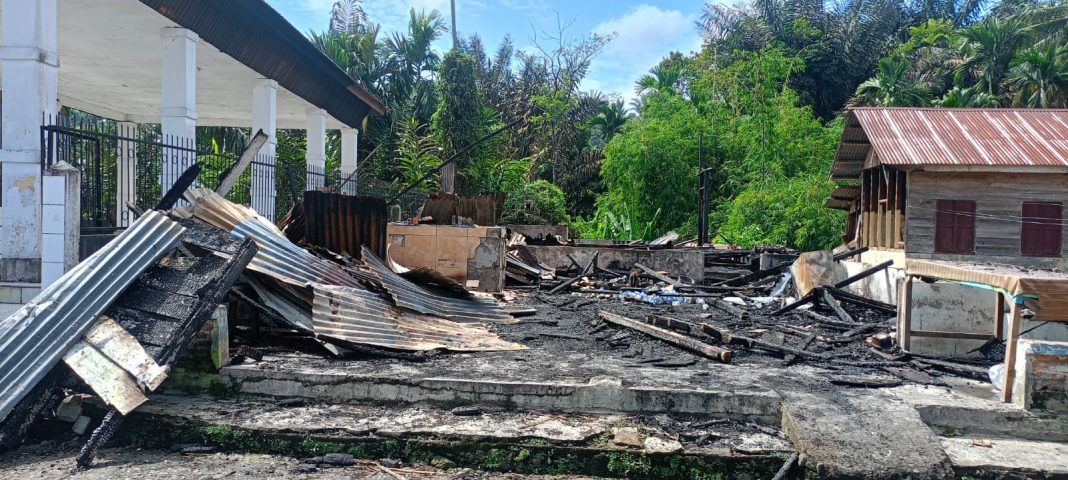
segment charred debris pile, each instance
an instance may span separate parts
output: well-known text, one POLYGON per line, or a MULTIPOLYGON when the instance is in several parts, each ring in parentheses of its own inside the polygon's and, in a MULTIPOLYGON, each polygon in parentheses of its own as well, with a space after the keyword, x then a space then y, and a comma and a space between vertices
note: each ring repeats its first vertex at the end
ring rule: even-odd
MULTIPOLYGON (((508 309, 489 296, 477 297, 454 282, 425 272, 398 272, 368 248, 353 252, 356 257, 317 246, 293 243, 279 228, 253 210, 226 200, 220 192, 190 186, 196 171, 184 175, 156 209, 137 213, 138 219, 118 237, 56 281, 0 325, 0 450, 17 447, 38 420, 72 422, 75 432, 92 432, 76 462, 81 466, 90 465, 97 449, 112 436, 126 415, 143 403, 162 383, 195 339, 219 324, 208 322, 223 304, 244 305, 258 313, 254 325, 235 326, 285 338, 301 338, 303 346, 340 356, 351 353, 418 360, 439 352, 519 350, 527 347, 501 339, 487 324, 515 322, 522 309, 508 309), (80 401, 94 394, 106 413, 93 419, 81 411, 80 401)), ((264 353, 244 346, 215 361, 217 367, 264 353)), ((330 207, 329 214, 346 215, 350 211, 330 207)), ((230 329, 208 334, 227 338, 230 329)), ((367 236, 381 236, 379 231, 366 231, 367 236)), ((349 202, 361 202, 360 197, 347 197, 349 202)), ((365 199, 380 206, 381 200, 365 199)))
MULTIPOLYGON (((812 273, 805 262, 780 249, 769 249, 780 262, 764 269, 744 269, 744 264, 758 265, 762 250, 723 252, 737 266, 733 275, 697 284, 636 262, 625 269, 619 265, 599 266, 597 255, 584 263, 573 260, 569 268, 556 271, 546 268, 517 242, 510 255, 509 269, 513 272, 536 270, 539 275, 526 274, 531 285, 518 287, 529 291, 540 300, 569 311, 577 304, 597 312, 590 322, 591 340, 606 342, 612 348, 627 351, 634 337, 651 338, 685 353, 724 363, 756 363, 776 366, 809 365, 829 371, 828 382, 845 387, 890 387, 907 383, 945 385, 941 377, 949 375, 987 381, 987 367, 1000 359, 990 358, 988 363, 962 359, 925 357, 900 350, 896 340, 896 306, 846 291, 849 286, 884 271, 893 264, 890 260, 833 282, 812 273)), ((682 367, 693 363, 655 357, 638 361, 658 362, 654 366, 682 367)), ((826 257, 828 262, 837 263, 865 252, 866 247, 826 257)))

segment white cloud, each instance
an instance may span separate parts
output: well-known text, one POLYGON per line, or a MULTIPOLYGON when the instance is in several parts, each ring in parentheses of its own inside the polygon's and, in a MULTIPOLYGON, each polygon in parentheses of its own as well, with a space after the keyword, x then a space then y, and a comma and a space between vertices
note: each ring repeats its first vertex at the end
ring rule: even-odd
POLYGON ((684 14, 677 10, 666 10, 643 3, 633 8, 622 16, 602 22, 593 29, 593 33, 602 34, 616 33, 616 37, 592 63, 590 73, 583 84, 583 88, 600 90, 606 93, 617 93, 628 99, 634 98, 634 84, 640 76, 654 66, 671 51, 680 51, 685 54, 701 49, 701 38, 694 25, 696 16, 684 14))

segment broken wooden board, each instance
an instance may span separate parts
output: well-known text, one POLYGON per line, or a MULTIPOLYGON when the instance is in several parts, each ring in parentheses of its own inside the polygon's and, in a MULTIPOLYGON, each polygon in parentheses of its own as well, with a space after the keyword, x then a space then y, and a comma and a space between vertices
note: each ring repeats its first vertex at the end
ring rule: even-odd
POLYGON ((132 376, 138 384, 142 385, 150 391, 155 391, 167 377, 168 369, 157 364, 148 354, 139 342, 120 325, 112 319, 106 316, 102 316, 84 337, 83 342, 94 348, 132 376))
POLYGON ((97 349, 83 342, 78 342, 63 357, 64 361, 76 375, 92 388, 94 392, 108 405, 125 415, 132 411, 147 400, 145 396, 134 381, 125 371, 97 349))

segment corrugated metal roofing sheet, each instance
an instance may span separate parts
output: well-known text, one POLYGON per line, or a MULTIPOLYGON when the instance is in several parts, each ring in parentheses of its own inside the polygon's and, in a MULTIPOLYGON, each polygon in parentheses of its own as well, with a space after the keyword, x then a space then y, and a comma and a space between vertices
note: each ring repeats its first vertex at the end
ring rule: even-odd
POLYGON ((78 342, 106 308, 149 267, 161 257, 176 247, 184 228, 157 211, 149 211, 136 220, 130 227, 101 249, 68 272, 8 318, 0 322, 0 419, 4 418, 28 391, 32 389, 74 344, 78 342))
POLYGON ((422 313, 441 316, 459 322, 478 322, 515 323, 516 319, 493 303, 476 299, 464 299, 443 297, 432 293, 418 286, 394 272, 364 246, 362 254, 362 259, 375 275, 377 279, 391 295, 397 305, 422 313))
POLYGON ((1068 166, 1068 110, 1058 109, 947 109, 925 108, 855 108, 848 115, 855 117, 882 164, 891 165, 985 165, 1008 166, 1068 166))
POLYGON ((357 281, 337 264, 320 258, 288 240, 275 225, 252 209, 229 201, 207 188, 195 188, 187 191, 186 196, 193 205, 193 215, 209 224, 222 229, 241 238, 252 238, 260 248, 247 268, 300 288, 315 283, 360 287, 357 281))
POLYGON ((313 321, 316 335, 342 341, 397 349, 422 351, 443 348, 456 351, 492 351, 525 349, 522 345, 505 341, 481 325, 473 324, 461 324, 426 315, 399 310, 375 293, 357 288, 328 285, 314 284, 313 321))

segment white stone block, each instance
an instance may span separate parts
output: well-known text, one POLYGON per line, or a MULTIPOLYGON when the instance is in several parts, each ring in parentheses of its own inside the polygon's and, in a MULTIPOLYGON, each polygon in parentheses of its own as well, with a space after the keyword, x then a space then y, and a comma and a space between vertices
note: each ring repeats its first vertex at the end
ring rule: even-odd
POLYGON ((43 176, 42 198, 43 205, 64 205, 66 187, 65 182, 66 178, 62 176, 43 176))
POLYGON ((42 235, 42 250, 41 254, 42 262, 57 262, 61 264, 65 261, 64 240, 64 235, 60 233, 46 233, 42 235))
POLYGON ((46 201, 42 211, 42 234, 64 234, 65 207, 63 205, 49 204, 46 201))
POLYGON ((50 285, 60 278, 64 273, 64 266, 62 262, 43 262, 41 268, 41 283, 43 287, 50 285))

